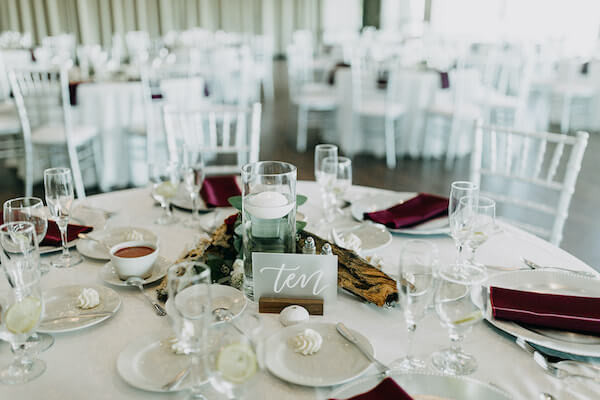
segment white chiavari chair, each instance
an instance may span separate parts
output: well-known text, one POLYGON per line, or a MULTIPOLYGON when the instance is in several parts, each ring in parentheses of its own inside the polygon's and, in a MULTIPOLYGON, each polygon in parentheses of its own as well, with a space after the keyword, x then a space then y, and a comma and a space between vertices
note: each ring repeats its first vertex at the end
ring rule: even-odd
POLYGON ((503 216, 513 224, 548 240, 557 246, 561 243, 563 229, 568 213, 570 201, 574 190, 589 136, 587 132, 579 132, 574 136, 542 132, 527 132, 496 126, 485 126, 479 122, 476 130, 471 163, 471 180, 480 186, 481 194, 493 198, 497 203, 498 214, 503 216))
POLYGON ((275 94, 273 76, 273 58, 274 54, 273 43, 273 39, 271 36, 263 35, 258 35, 252 38, 252 49, 254 61, 254 67, 257 78, 262 86, 263 93, 266 99, 273 101, 275 94))
POLYGON ((211 67, 212 65, 210 91, 215 101, 227 104, 233 104, 242 106, 246 106, 260 99, 260 83, 254 67, 254 61, 250 47, 245 45, 238 46, 224 45, 216 48, 212 51, 211 60, 211 67))
POLYGON ((214 175, 237 174, 244 164, 259 161, 261 114, 261 103, 255 103, 249 107, 224 107, 219 105, 203 108, 178 107, 170 105, 165 106, 163 110, 170 159, 179 159, 181 148, 199 151, 204 154, 205 160, 210 159, 211 163, 205 167, 206 175, 214 175))
POLYGON ((65 33, 52 36, 48 36, 42 39, 42 48, 47 49, 49 52, 51 57, 50 62, 56 65, 62 65, 75 59, 76 55, 76 38, 74 34, 69 34, 65 33))
POLYGON ((34 66, 28 68, 14 69, 10 71, 9 76, 21 123, 25 146, 26 197, 31 195, 33 182, 34 162, 46 161, 52 166, 59 166, 69 162, 73 175, 77 197, 86 198, 82 170, 95 169, 97 182, 100 182, 102 158, 97 127, 83 124, 75 124, 72 117, 68 84, 68 70, 66 65, 61 67, 46 68, 34 66), (33 159, 33 147, 40 156, 43 160, 33 159))

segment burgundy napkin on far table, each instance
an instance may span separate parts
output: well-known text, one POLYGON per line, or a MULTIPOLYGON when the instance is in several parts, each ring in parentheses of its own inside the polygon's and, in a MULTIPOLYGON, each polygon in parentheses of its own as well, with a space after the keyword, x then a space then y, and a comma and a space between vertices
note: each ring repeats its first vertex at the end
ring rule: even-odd
POLYGON ((421 193, 415 197, 385 210, 377 211, 369 213, 365 213, 364 217, 391 228, 399 229, 414 226, 440 216, 447 214, 448 204, 448 199, 446 198, 430 194, 421 193))
POLYGON ((200 194, 207 205, 215 207, 226 207, 230 206, 228 201, 229 197, 241 195, 241 192, 236 181, 235 176, 218 176, 214 177, 209 177, 204 180, 200 194))
MULTIPOLYGON (((375 387, 369 391, 355 396, 346 400, 412 400, 413 398, 407 393, 391 378, 387 377, 375 387)), ((334 398, 329 400, 335 400, 334 398)))
POLYGON ((537 326, 569 331, 596 334, 600 335, 600 298, 540 293, 516 290, 496 287, 490 287, 490 300, 494 318, 513 321, 537 326))
MULTIPOLYGON (((46 235, 42 241, 40 242, 40 246, 61 246, 62 243, 60 233, 58 226, 55 221, 48 220, 48 225, 46 235)), ((87 233, 93 230, 93 227, 73 224, 68 224, 67 229, 67 241, 69 242, 76 239, 79 233, 87 233)), ((3 218, 0 214, 0 224, 4 223, 3 222, 3 218)))

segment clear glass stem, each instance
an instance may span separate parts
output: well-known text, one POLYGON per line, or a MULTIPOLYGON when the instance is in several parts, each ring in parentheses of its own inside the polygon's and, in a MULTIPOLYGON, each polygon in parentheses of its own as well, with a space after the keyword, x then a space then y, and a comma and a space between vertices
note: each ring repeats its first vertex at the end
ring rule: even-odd
POLYGON ((170 218, 172 214, 170 207, 170 202, 167 200, 165 200, 163 207, 164 211, 164 215, 166 218, 170 218))
POLYGON ((192 380, 191 393, 194 399, 206 399, 201 393, 202 387, 206 382, 204 378, 205 370, 202 364, 203 357, 199 353, 193 352, 191 356, 190 372, 192 380))
POLYGON ((12 365, 22 371, 28 371, 31 367, 33 365, 33 361, 29 355, 25 348, 25 342, 20 341, 16 341, 13 343, 11 343, 11 349, 14 356, 12 365))
POLYGON ((199 197, 197 192, 195 191, 191 194, 192 206, 192 219, 195 220, 199 220, 200 215, 199 217, 198 197, 199 197))
POLYGON ((464 337, 463 335, 452 335, 450 336, 451 344, 451 349, 454 354, 460 354, 463 352, 462 349, 462 341, 464 337))
POLYGON ((407 342, 406 357, 407 359, 411 359, 413 355, 413 349, 414 337, 416 329, 416 324, 414 323, 408 323, 407 326, 408 333, 407 336, 407 342))
POLYGON ((458 241, 456 241, 457 252, 456 265, 463 265, 463 250, 464 246, 462 242, 458 241))
POLYGON ((57 221, 57 225, 58 225, 61 237, 62 251, 62 256, 66 258, 67 257, 69 256, 69 250, 67 245, 68 241, 67 234, 68 221, 57 221))
POLYGON ((467 262, 471 264, 474 264, 475 252, 476 254, 477 247, 467 246, 468 250, 467 262))

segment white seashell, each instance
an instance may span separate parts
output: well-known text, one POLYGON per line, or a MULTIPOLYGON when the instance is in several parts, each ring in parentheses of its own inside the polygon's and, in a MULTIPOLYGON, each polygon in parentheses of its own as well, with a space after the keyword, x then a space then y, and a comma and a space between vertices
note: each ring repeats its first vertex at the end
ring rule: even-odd
POLYGON ((292 305, 283 309, 280 313, 279 320, 284 326, 288 326, 297 324, 309 320, 309 313, 304 307, 296 305, 292 305))
POLYGON ((360 254, 361 250, 362 241, 361 240, 358 236, 351 232, 346 234, 341 238, 341 241, 340 246, 348 250, 355 252, 356 254, 360 254))
POLYGON ((315 354, 320 350, 323 340, 320 334, 316 331, 312 329, 306 329, 292 338, 291 339, 291 344, 295 352, 306 356, 315 354))
POLYGON ((366 256, 365 258, 369 264, 381 270, 385 267, 382 257, 381 257, 377 255, 373 255, 371 256, 366 256))
POLYGON ((82 309, 90 309, 96 307, 99 303, 99 296, 98 292, 94 289, 90 288, 84 288, 81 293, 78 297, 78 307, 82 309))

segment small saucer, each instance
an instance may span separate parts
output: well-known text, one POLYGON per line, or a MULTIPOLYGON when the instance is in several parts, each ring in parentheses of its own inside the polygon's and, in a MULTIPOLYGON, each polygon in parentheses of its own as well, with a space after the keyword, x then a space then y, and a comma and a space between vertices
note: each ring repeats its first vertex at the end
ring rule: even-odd
MULTIPOLYGON (((159 280, 165 276, 169 267, 173 264, 163 257, 159 256, 153 266, 152 271, 150 276, 144 279, 143 283, 144 285, 153 283, 159 280)), ((120 279, 112 263, 110 261, 104 265, 99 272, 101 279, 105 282, 112 285, 126 287, 128 286, 125 281, 120 279)))

